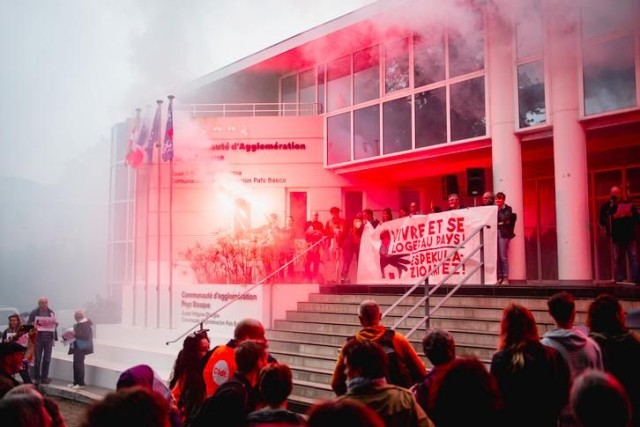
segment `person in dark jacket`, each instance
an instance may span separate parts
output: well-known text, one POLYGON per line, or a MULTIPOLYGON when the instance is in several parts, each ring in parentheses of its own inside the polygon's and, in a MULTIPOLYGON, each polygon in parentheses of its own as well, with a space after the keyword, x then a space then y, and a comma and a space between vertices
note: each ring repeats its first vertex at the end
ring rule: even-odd
POLYGON ((85 388, 85 356, 93 353, 93 340, 92 321, 86 318, 84 310, 80 309, 75 311, 74 316, 76 323, 73 328, 73 337, 76 339, 70 344, 69 353, 73 355, 73 383, 68 385, 70 388, 77 389, 85 388))
POLYGON ((435 376, 442 368, 455 359, 455 342, 453 336, 446 330, 435 328, 426 335, 422 342, 423 351, 433 366, 427 373, 423 380, 415 385, 412 389, 414 396, 424 411, 428 413, 428 408, 429 390, 431 389, 435 376))
POLYGON ((505 203, 506 195, 499 191, 495 196, 495 203, 498 207, 498 217, 497 221, 498 231, 498 263, 497 267, 498 284, 508 284, 508 276, 509 272, 508 259, 508 255, 510 242, 515 236, 514 232, 515 220, 513 212, 511 207, 505 203))
POLYGON ((247 415, 257 409, 259 399, 259 395, 256 387, 260 372, 267 364, 268 353, 266 345, 263 341, 245 340, 235 349, 235 359, 237 370, 231 378, 222 384, 210 398, 206 399, 199 414, 194 420, 193 427, 203 427, 217 425, 228 427, 244 426, 247 415))
POLYGON ((627 330, 624 310, 618 300, 613 296, 606 294, 601 294, 591 303, 588 309, 587 325, 590 329, 590 336, 599 344, 602 354, 604 369, 618 379, 628 393, 633 409, 633 426, 640 426, 640 370, 638 366, 640 359, 640 341, 627 330))
POLYGON ((251 427, 296 426, 305 426, 305 418, 301 415, 287 410, 287 399, 293 389, 292 374, 291 370, 287 365, 275 363, 267 366, 261 371, 258 386, 261 400, 266 406, 262 409, 251 412, 247 417, 247 425, 251 427))
POLYGON ((624 281, 626 274, 625 253, 628 258, 632 279, 636 285, 640 285, 640 270, 636 237, 634 231, 634 227, 640 220, 640 215, 634 205, 628 200, 622 199, 622 192, 619 187, 615 186, 611 188, 611 195, 610 200, 601 205, 599 220, 600 225, 604 228, 611 239, 612 251, 614 266, 614 278, 616 282, 620 282, 624 281))
POLYGON ((505 425, 514 425, 525 427, 556 427, 562 408, 567 404, 570 382, 568 365, 557 350, 540 343, 537 327, 532 314, 526 307, 511 303, 503 311, 498 351, 493 355, 491 363, 491 372, 497 380, 504 402, 504 417, 505 425))
POLYGON ((43 296, 38 301, 38 307, 30 312, 28 319, 28 324, 36 325, 37 332, 35 350, 34 376, 32 376, 36 384, 40 383, 47 384, 52 381, 48 376, 54 342, 58 340, 57 333, 57 321, 52 331, 44 330, 43 325, 39 325, 47 318, 51 318, 55 319, 55 313, 48 307, 48 298, 43 296))

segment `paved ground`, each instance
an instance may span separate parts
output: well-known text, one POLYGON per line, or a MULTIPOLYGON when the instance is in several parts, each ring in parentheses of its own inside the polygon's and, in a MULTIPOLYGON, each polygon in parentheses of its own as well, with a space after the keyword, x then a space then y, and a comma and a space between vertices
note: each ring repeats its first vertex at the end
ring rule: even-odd
POLYGON ((58 404, 63 415, 67 423, 68 427, 79 427, 86 411, 93 402, 99 400, 112 390, 89 386, 82 390, 75 390, 68 388, 66 382, 58 380, 54 380, 51 384, 41 386, 42 391, 49 397, 55 400, 58 404))
POLYGON ((68 427, 80 427, 85 413, 87 409, 90 405, 89 404, 71 400, 64 398, 52 396, 51 398, 56 401, 59 406, 61 412, 66 422, 68 427))

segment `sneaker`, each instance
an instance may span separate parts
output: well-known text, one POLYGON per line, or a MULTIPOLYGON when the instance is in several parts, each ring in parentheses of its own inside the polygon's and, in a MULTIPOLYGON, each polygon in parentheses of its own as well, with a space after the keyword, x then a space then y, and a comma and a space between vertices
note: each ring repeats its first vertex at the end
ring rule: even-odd
POLYGON ((74 383, 71 383, 67 384, 68 389, 69 388, 71 388, 75 387, 75 384, 74 383))
POLYGON ((76 384, 75 386, 74 384, 72 388, 75 390, 80 390, 85 388, 85 386, 83 385, 76 384))

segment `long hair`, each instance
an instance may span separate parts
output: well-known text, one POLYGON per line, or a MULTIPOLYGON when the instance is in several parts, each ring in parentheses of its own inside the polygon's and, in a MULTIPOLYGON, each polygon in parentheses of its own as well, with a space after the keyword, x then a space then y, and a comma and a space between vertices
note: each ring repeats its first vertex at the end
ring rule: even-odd
POLYGON ((179 409, 188 415, 193 413, 197 409, 204 399, 206 389, 201 370, 200 344, 202 339, 209 340, 206 332, 202 333, 196 333, 185 338, 182 349, 179 353, 176 359, 171 376, 169 385, 172 390, 180 380, 183 388, 180 398, 180 402, 176 402, 179 409))
POLYGON ((504 309, 500 327, 500 337, 498 349, 503 350, 512 354, 511 361, 512 368, 516 370, 524 367, 524 349, 527 344, 531 342, 539 342, 539 336, 537 326, 534 317, 530 310, 523 306, 518 304, 510 304, 504 309))

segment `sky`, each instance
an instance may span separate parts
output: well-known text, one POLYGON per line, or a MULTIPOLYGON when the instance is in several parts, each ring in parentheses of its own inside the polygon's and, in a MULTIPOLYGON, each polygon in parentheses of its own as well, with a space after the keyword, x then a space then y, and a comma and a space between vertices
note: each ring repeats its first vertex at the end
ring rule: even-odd
POLYGON ((373 2, 369 0, 202 0, 195 1, 141 0, 79 1, 75 0, 25 1, 0 0, 0 58, 0 90, 3 100, 0 104, 0 141, 3 151, 0 161, 0 176, 17 177, 45 184, 56 183, 70 166, 95 145, 108 143, 111 125, 133 115, 135 107, 153 103, 156 98, 165 96, 174 88, 312 27, 373 2))
POLYGON ((151 104, 190 81, 317 25, 369 4, 372 0, 149 0, 86 0, 26 1, 0 0, 0 219, 0 305, 10 305, 23 310, 32 309, 38 296, 48 295, 54 308, 73 309, 106 292, 110 136, 112 126, 134 115, 135 108, 151 104))

